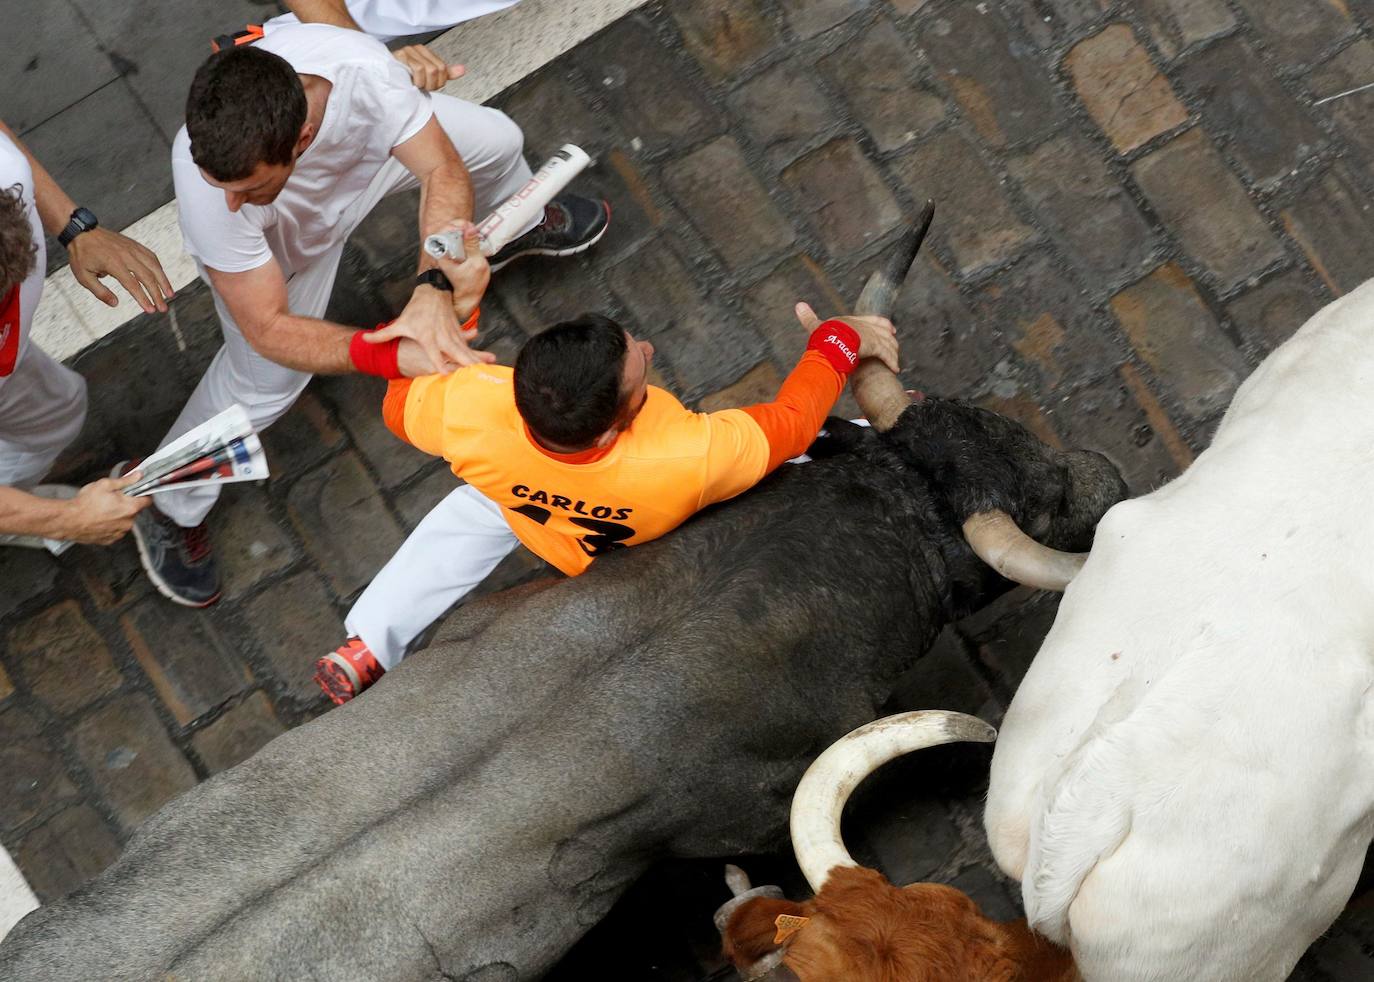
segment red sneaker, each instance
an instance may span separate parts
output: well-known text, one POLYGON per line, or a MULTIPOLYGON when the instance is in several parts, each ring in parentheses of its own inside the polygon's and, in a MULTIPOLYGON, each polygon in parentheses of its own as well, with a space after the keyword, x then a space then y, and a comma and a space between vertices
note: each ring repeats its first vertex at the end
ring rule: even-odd
POLYGON ((350 637, 339 649, 317 660, 314 680, 335 705, 340 705, 352 699, 377 681, 386 671, 359 637, 350 637))

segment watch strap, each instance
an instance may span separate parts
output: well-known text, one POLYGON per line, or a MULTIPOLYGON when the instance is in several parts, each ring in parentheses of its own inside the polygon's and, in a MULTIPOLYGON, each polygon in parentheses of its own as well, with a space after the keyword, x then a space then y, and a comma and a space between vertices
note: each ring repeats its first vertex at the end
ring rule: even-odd
POLYGON ((453 286, 443 271, 437 268, 431 268, 423 271, 416 277, 416 285, 428 285, 443 291, 452 292, 453 286))
POLYGON ((67 224, 57 238, 59 242, 65 249, 77 235, 98 227, 98 220, 94 213, 83 207, 78 207, 73 212, 67 224))

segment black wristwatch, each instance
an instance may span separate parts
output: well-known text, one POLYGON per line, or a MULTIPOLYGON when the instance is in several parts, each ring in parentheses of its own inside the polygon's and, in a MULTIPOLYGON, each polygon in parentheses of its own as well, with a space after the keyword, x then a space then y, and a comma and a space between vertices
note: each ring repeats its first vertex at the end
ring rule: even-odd
POLYGON ((65 249, 73 239, 80 234, 98 227, 98 220, 95 214, 85 207, 78 207, 72 214, 67 224, 58 237, 58 241, 65 249))
POLYGON ((446 292, 453 292, 453 286, 443 271, 437 268, 430 268, 420 273, 416 279, 416 285, 427 285, 446 292))

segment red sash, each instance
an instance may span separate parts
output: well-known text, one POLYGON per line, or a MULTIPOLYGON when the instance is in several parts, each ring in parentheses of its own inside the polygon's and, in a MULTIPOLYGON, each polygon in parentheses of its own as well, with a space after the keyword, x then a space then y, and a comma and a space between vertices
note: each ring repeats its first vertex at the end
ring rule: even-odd
POLYGON ((8 377, 14 370, 19 349, 20 335, 20 284, 16 284, 0 302, 0 377, 8 377))

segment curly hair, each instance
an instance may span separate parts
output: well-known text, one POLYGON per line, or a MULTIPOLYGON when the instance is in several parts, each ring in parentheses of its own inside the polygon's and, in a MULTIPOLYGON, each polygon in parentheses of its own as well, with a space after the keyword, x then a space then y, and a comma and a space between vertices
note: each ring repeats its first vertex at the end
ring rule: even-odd
POLYGON ((21 185, 16 184, 9 188, 0 189, 0 296, 6 293, 15 285, 22 282, 33 269, 36 259, 37 249, 21 185))

